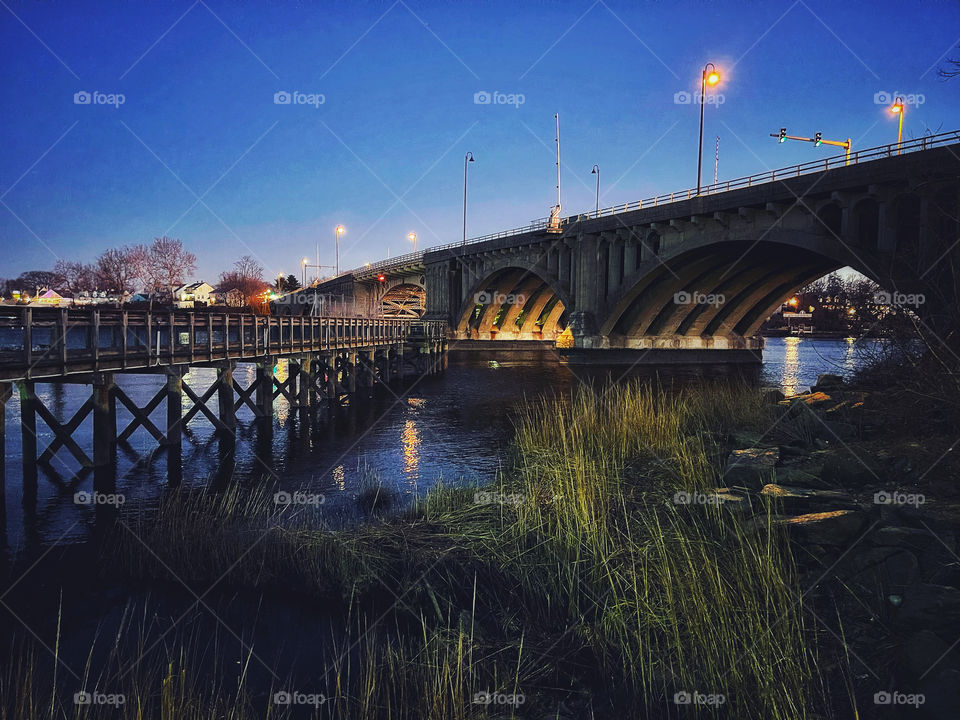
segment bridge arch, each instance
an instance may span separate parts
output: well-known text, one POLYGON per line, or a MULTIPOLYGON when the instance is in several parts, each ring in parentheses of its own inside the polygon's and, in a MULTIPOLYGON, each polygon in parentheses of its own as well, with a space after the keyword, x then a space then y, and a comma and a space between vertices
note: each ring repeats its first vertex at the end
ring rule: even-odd
MULTIPOLYGON (((763 321, 800 287, 832 271, 851 263, 841 243, 825 241, 811 244, 809 233, 782 231, 756 242, 738 241, 692 243, 644 262, 618 301, 600 323, 599 334, 608 338, 611 346, 642 347, 653 336, 679 347, 698 342, 700 338, 724 337, 728 347, 738 347, 757 332, 763 321)), ((869 267, 854 268, 872 276, 869 267)))
POLYGON ((555 278, 529 268, 506 265, 489 272, 469 288, 455 317, 455 334, 459 339, 540 340, 553 340, 566 326, 566 309, 572 305, 570 299, 555 278))

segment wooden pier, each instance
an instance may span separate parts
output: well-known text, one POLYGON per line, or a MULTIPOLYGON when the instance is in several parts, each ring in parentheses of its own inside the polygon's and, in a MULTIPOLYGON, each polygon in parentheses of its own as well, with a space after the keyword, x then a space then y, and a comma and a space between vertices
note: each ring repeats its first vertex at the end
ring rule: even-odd
POLYGON ((28 307, 0 307, 0 443, 5 443, 5 406, 16 388, 20 402, 20 425, 25 483, 36 481, 37 465, 48 466, 60 450, 66 450, 84 470, 113 466, 117 447, 141 427, 178 461, 184 427, 198 414, 206 418, 220 435, 231 440, 235 433, 237 411, 245 406, 272 428, 273 401, 281 396, 294 408, 307 411, 323 402, 333 407, 382 382, 439 372, 446 366, 445 323, 382 318, 275 317, 196 311, 160 312, 113 310, 75 310, 28 307), (91 386, 91 395, 71 417, 62 423, 37 397, 36 382, 68 382, 91 386), (140 406, 115 383, 116 374, 163 374, 166 382, 146 404, 140 406), (191 367, 216 368, 216 381, 205 389, 191 388, 183 379, 191 367), (73 435, 89 415, 93 419, 92 448, 82 448, 73 435), (239 363, 255 364, 254 381, 245 388, 233 377, 239 363), (54 439, 44 448, 38 447, 37 418, 51 429, 54 439), (280 358, 289 361, 285 380, 275 376, 274 368, 280 358), (118 427, 118 403, 132 415, 125 427, 118 427), (164 422, 151 418, 161 405, 165 406, 164 422))

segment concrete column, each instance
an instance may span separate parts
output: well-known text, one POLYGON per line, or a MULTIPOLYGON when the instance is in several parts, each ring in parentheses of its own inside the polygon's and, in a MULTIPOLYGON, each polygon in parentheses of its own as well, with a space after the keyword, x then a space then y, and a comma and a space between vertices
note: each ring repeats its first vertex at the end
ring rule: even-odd
POLYGON ((636 267, 637 251, 637 237, 631 234, 625 239, 624 252, 624 278, 633 273, 636 267))

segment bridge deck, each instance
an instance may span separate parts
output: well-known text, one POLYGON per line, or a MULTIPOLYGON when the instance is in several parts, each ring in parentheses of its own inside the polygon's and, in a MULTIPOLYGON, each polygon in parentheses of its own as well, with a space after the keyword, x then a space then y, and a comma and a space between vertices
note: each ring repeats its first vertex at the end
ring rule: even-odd
POLYGON ((0 308, 0 381, 61 377, 79 373, 156 368, 230 360, 255 361, 260 359, 396 345, 406 342, 443 339, 444 323, 378 318, 339 318, 308 316, 274 317, 208 312, 160 312, 95 309, 73 310, 27 306, 0 308))

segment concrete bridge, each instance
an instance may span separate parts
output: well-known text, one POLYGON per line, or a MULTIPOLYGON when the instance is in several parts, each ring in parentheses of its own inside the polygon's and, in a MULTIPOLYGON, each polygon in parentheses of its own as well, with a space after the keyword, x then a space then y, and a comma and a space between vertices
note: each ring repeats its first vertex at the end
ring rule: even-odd
POLYGON ((923 293, 927 301, 917 312, 933 324, 940 310, 957 299, 942 292, 950 263, 943 262, 960 236, 960 132, 951 132, 771 171, 702 188, 701 194, 688 190, 566 218, 552 229, 545 218, 526 226, 365 266, 280 301, 275 307, 278 314, 314 313, 308 298, 324 294, 346 297, 366 314, 389 313, 391 293, 419 290, 425 298, 422 317, 447 323, 447 336, 463 347, 471 341, 533 340, 558 342, 573 363, 603 354, 604 361, 735 361, 758 361, 762 340, 755 335, 763 321, 798 288, 835 269, 850 265, 892 293, 923 293))

